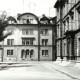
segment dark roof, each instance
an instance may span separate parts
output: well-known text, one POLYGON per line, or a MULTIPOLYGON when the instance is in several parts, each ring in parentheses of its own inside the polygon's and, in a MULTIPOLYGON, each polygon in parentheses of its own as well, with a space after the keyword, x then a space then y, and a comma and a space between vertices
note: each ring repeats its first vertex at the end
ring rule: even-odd
POLYGON ((10 16, 6 19, 9 21, 11 20, 15 22, 16 23, 17 23, 16 19, 14 17, 10 16))
POLYGON ((48 22, 49 23, 50 23, 50 19, 45 16, 43 16, 40 20, 40 21, 44 21, 47 20, 48 22))
POLYGON ((56 8, 60 6, 61 5, 62 6, 66 0, 57 0, 54 6, 56 8))
POLYGON ((50 19, 45 16, 41 18, 40 21, 48 20, 50 19))
POLYGON ((58 5, 59 7, 59 2, 61 1, 57 0, 54 6, 56 9, 57 7, 58 5))
POLYGON ((36 16, 35 17, 37 21, 38 17, 35 15, 31 13, 24 13, 20 15, 16 18, 19 20, 21 16, 29 14, 30 15, 36 16))
POLYGON ((56 20, 57 18, 57 16, 53 17, 49 20, 56 20))

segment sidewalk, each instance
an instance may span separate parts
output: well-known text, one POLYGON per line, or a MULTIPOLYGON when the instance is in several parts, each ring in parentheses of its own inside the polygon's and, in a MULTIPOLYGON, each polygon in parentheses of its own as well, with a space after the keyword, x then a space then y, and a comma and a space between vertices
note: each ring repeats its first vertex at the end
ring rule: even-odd
POLYGON ((56 62, 45 63, 46 65, 47 67, 47 65, 56 70, 57 71, 61 72, 61 73, 66 75, 72 78, 73 79, 75 79, 80 80, 80 69, 74 66, 76 65, 73 63, 68 62, 64 62, 60 63, 62 62, 58 62, 54 61, 56 62), (65 63, 65 64, 64 65, 64 63, 65 63))

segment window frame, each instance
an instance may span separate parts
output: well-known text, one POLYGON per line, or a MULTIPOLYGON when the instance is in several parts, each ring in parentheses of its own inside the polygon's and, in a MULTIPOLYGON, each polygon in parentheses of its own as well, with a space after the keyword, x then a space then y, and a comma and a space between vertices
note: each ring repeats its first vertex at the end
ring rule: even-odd
POLYGON ((14 56, 14 50, 7 50, 7 56, 10 57, 14 56))
POLYGON ((49 29, 42 29, 42 31, 41 32, 43 36, 48 36, 49 35, 48 30, 49 29))
POLYGON ((7 39, 7 45, 14 45, 14 39, 7 39))
POLYGON ((42 50, 42 56, 45 57, 49 57, 49 51, 47 50, 42 50))

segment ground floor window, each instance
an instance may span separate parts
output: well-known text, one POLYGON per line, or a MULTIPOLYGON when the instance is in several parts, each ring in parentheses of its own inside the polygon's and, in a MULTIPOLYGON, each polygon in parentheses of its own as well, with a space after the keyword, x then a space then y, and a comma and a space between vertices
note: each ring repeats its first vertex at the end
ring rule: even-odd
POLYGON ((48 50, 42 50, 42 56, 48 56, 49 55, 48 50))
POLYGON ((32 58, 34 54, 34 50, 30 50, 28 49, 26 50, 22 50, 21 53, 21 58, 28 58, 26 57, 30 58, 28 57, 32 58))
POLYGON ((7 56, 13 56, 13 50, 7 50, 7 56))

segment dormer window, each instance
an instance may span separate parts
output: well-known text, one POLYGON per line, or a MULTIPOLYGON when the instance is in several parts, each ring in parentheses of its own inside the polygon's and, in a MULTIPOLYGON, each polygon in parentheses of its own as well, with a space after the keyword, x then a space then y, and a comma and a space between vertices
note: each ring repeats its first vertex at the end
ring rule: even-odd
POLYGON ((23 24, 33 24, 33 19, 23 19, 23 24))
POLYGON ((27 24, 31 24, 30 23, 29 19, 25 20, 27 21, 27 24))
POLYGON ((38 24, 38 22, 39 18, 35 15, 31 13, 26 13, 19 15, 17 19, 20 25, 21 24, 38 24))
POLYGON ((23 20, 23 24, 26 24, 26 20, 24 18, 23 20))

